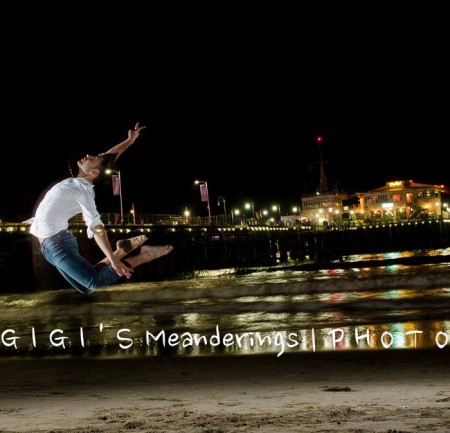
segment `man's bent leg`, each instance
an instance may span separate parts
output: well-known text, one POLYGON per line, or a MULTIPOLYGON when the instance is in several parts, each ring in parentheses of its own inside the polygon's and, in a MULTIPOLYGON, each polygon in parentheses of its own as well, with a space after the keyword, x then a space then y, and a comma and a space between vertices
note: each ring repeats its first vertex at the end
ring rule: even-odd
POLYGON ((88 293, 94 289, 115 283, 121 277, 110 266, 106 266, 98 272, 95 269, 79 252, 78 243, 75 237, 71 234, 67 232, 61 236, 52 237, 45 240, 41 246, 41 252, 49 263, 53 264, 68 282, 76 289, 82 293, 88 293))

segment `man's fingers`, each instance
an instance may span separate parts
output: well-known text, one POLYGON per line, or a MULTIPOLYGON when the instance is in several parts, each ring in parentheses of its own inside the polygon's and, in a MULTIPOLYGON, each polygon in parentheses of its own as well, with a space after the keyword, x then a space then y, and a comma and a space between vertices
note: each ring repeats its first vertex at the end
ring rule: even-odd
POLYGON ((131 269, 122 264, 122 265, 116 267, 116 272, 117 272, 119 276, 125 276, 128 278, 130 278, 133 271, 133 269, 131 269))

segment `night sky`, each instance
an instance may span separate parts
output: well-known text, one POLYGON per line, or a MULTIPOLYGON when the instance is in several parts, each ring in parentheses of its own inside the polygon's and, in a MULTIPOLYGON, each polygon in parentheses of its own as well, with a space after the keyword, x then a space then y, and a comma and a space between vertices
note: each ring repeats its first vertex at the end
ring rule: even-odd
MULTIPOLYGON (((5 47, 4 63, 14 65, 3 70, 2 156, 0 217, 29 216, 41 191, 54 181, 68 176, 67 161, 106 150, 126 137, 127 131, 137 121, 148 127, 133 146, 120 158, 125 212, 134 203, 138 213, 162 213, 181 214, 186 206, 195 214, 206 216, 207 210, 194 179, 208 180, 212 215, 223 212, 216 202, 219 195, 225 198, 228 209, 253 200, 256 210, 279 202, 283 213, 299 202, 302 193, 314 191, 319 182, 319 153, 316 136, 323 136, 323 154, 328 184, 350 194, 383 186, 388 180, 409 179, 424 183, 450 185, 448 165, 448 68, 446 58, 430 40, 438 41, 441 36, 437 27, 426 38, 420 31, 384 41, 371 34, 364 41, 354 40, 348 32, 337 42, 334 37, 303 41, 291 27, 281 34, 257 37, 249 31, 244 38, 230 38, 230 33, 214 32, 212 23, 205 34, 196 29, 182 36, 169 38, 170 31, 135 47, 129 39, 124 43, 118 35, 95 39, 85 44, 71 34, 61 50, 61 41, 51 32, 29 38, 23 46, 5 47)), ((109 187, 96 187, 99 212, 119 212, 119 203, 109 187)))

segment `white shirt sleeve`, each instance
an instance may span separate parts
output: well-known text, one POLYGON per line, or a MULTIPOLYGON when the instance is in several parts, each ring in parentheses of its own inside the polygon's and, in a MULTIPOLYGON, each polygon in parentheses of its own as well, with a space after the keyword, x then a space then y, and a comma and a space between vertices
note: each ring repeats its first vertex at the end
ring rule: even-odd
POLYGON ((99 225, 104 226, 99 213, 96 207, 93 188, 89 190, 85 190, 78 195, 77 200, 80 206, 83 217, 87 227, 87 234, 90 239, 94 237, 93 228, 99 225))

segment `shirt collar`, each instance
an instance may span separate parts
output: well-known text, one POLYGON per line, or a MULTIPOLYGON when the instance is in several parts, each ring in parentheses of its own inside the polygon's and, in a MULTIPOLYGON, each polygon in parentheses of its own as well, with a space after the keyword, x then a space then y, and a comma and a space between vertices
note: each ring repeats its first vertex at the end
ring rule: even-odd
POLYGON ((94 188, 94 184, 83 178, 77 177, 76 177, 72 179, 83 187, 87 189, 92 189, 94 188))

